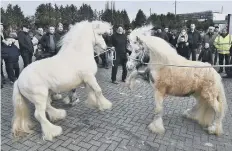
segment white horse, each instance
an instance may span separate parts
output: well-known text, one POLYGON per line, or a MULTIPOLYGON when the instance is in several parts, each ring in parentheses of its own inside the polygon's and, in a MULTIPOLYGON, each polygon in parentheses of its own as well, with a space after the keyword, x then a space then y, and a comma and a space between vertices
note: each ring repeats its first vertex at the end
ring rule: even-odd
MULTIPOLYGON (((185 110, 184 115, 188 118, 198 121, 198 123, 204 127, 206 126, 209 133, 219 135, 223 133, 222 125, 222 121, 225 115, 227 107, 227 104, 223 86, 220 75, 216 72, 214 68, 200 68, 188 67, 188 68, 157 65, 154 64, 165 64, 195 66, 210 66, 210 64, 196 61, 190 61, 181 56, 177 54, 176 50, 171 47, 167 42, 160 38, 152 36, 146 36, 141 34, 135 35, 138 37, 132 37, 135 38, 131 42, 133 49, 131 56, 136 59, 130 59, 127 64, 127 68, 131 70, 134 69, 139 60, 142 60, 144 54, 149 54, 150 58, 150 61, 148 66, 150 70, 153 79, 152 83, 154 90, 156 106, 155 111, 156 115, 153 122, 149 125, 149 129, 154 132, 159 133, 164 133, 165 129, 164 129, 162 117, 163 107, 163 103, 164 97, 168 95, 179 96, 183 97, 193 95, 197 100, 196 105, 191 109, 185 110)), ((127 81, 131 85, 131 76, 127 81)))
POLYGON ((97 107, 101 110, 112 108, 112 103, 103 96, 102 91, 96 80, 95 75, 97 71, 97 66, 94 57, 94 52, 93 47, 99 47, 96 51, 98 54, 104 51, 107 47, 103 38, 102 34, 111 30, 112 26, 105 22, 96 21, 94 22, 83 21, 83 22, 75 24, 63 38, 60 44, 62 46, 59 52, 56 56, 38 61, 34 62, 25 68, 21 73, 18 79, 14 84, 13 93, 13 99, 14 113, 12 125, 12 131, 15 137, 25 133, 31 133, 31 123, 27 105, 24 99, 28 100, 35 105, 34 117, 40 122, 45 141, 46 140, 51 140, 62 133, 62 128, 51 123, 45 116, 46 111, 51 121, 62 119, 66 118, 66 111, 62 109, 57 109, 51 106, 51 92, 60 93, 69 91, 75 88, 82 83, 85 83, 88 93, 87 104, 97 107))

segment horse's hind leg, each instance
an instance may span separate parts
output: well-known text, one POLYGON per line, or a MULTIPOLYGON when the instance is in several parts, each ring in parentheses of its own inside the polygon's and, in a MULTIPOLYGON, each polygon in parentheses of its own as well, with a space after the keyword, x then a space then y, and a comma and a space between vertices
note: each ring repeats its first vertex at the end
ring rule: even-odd
MULTIPOLYGON (((222 116, 223 112, 222 106, 221 102, 217 102, 219 101, 215 98, 211 103, 210 101, 211 111, 210 113, 213 114, 213 112, 215 116, 212 122, 209 126, 208 128, 208 132, 211 134, 221 135, 223 132, 222 124, 223 114, 222 116)), ((204 116, 206 117, 204 118, 207 118, 208 114, 204 116)))
POLYGON ((65 110, 61 109, 57 109, 51 106, 51 96, 48 96, 48 99, 46 109, 47 114, 48 112, 49 118, 51 121, 55 121, 58 120, 63 119, 65 118, 67 114, 65 110))
POLYGON ((159 134, 163 134, 165 130, 163 124, 162 116, 163 112, 163 106, 164 94, 159 91, 160 90, 155 90, 155 103, 156 101, 155 116, 153 122, 148 126, 151 131, 159 134))
POLYGON ((37 90, 37 94, 33 95, 33 97, 28 97, 31 101, 32 99, 35 106, 35 111, 34 115, 36 119, 40 122, 42 128, 43 136, 44 134, 43 138, 46 140, 52 140, 53 138, 54 137, 60 135, 62 132, 62 128, 59 126, 54 125, 48 121, 48 119, 46 117, 45 112, 47 104, 48 98, 48 93, 47 89, 42 89, 44 88, 37 90))
POLYGON ((86 89, 88 94, 88 97, 86 101, 86 105, 91 108, 93 108, 98 107, 97 100, 94 92, 87 83, 86 85, 86 89))
POLYGON ((89 86, 91 91, 89 92, 93 91, 95 95, 96 99, 96 103, 99 108, 99 110, 111 109, 110 108, 112 107, 112 103, 103 96, 102 91, 99 85, 98 84, 96 79, 94 75, 84 75, 85 79, 84 78, 85 84, 87 84, 89 86))

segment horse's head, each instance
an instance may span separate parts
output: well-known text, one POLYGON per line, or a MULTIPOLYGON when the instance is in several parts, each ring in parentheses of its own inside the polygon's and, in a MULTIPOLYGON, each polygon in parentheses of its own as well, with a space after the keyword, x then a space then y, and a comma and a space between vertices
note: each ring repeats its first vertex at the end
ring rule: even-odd
POLYGON ((137 68, 145 63, 148 63, 150 59, 149 54, 149 52, 147 48, 138 37, 138 35, 151 35, 151 30, 149 30, 153 27, 150 25, 146 26, 144 26, 140 28, 138 28, 132 31, 128 38, 130 42, 129 43, 129 48, 131 51, 132 52, 128 60, 127 65, 128 70, 132 70, 136 68, 137 66, 137 68))
POLYGON ((109 23, 100 21, 93 21, 92 23, 92 27, 94 36, 93 41, 93 45, 96 53, 98 54, 102 53, 106 50, 107 46, 103 37, 103 34, 108 33, 106 34, 110 34, 111 30, 112 30, 112 26, 109 23))
POLYGON ((130 39, 130 44, 131 52, 132 52, 129 58, 128 57, 127 68, 128 70, 132 70, 141 66, 142 65, 144 65, 144 63, 148 63, 150 61, 149 52, 146 46, 140 41, 138 37, 135 38, 137 39, 130 39))

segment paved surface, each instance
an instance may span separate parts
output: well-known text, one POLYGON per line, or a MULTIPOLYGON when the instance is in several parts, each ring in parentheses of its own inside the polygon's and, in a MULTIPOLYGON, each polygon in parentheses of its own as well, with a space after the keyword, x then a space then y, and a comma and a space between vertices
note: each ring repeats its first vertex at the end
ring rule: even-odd
MULTIPOLYGON (((40 126, 32 115, 32 119, 36 121, 35 132, 31 135, 18 140, 12 138, 10 130, 11 129, 12 107, 11 99, 12 95, 12 85, 8 83, 2 90, 1 111, 1 129, 2 151, 15 150, 25 151, 44 150, 49 151, 53 150, 60 151, 66 151, 70 150, 77 151, 114 151, 138 151, 142 150, 147 151, 154 151, 158 150, 162 151, 183 150, 189 151, 196 150, 203 150, 232 151, 232 79, 224 79, 225 88, 228 101, 229 110, 224 121, 224 127, 225 135, 218 137, 212 135, 208 135, 197 123, 182 117, 183 111, 194 105, 194 98, 188 98, 170 97, 165 100, 164 105, 164 124, 166 131, 164 135, 157 135, 149 131, 147 127, 152 120, 154 115, 154 101, 152 89, 150 85, 142 81, 138 83, 133 91, 128 90, 122 82, 118 86, 110 83, 110 70, 100 69, 97 74, 97 78, 105 96, 113 102, 113 108, 107 111, 101 112, 97 110, 87 108, 84 103, 87 96, 83 87, 78 88, 81 101, 74 107, 65 106, 59 101, 52 104, 56 107, 66 108, 68 114, 67 118, 55 124, 62 126, 64 133, 52 142, 42 140, 40 126)), ((119 81, 121 77, 121 71, 118 72, 119 81)), ((32 112, 35 108, 31 106, 32 112)))

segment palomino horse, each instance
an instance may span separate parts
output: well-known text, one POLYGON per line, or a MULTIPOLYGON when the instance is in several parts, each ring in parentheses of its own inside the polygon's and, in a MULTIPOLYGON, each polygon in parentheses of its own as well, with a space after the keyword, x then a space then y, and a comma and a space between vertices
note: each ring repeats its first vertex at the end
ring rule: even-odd
POLYGON ((13 93, 13 99, 14 113, 12 125, 12 129, 14 136, 19 136, 24 133, 30 133, 31 123, 27 105, 25 99, 29 101, 35 105, 34 117, 40 122, 43 134, 43 138, 47 140, 51 140, 62 133, 62 128, 51 123, 46 117, 45 112, 47 112, 51 121, 62 119, 66 118, 66 111, 62 109, 57 109, 51 106, 51 92, 57 93, 66 92, 76 88, 80 83, 85 83, 88 93, 87 103, 91 105, 97 107, 101 110, 112 108, 112 103, 103 96, 102 91, 96 80, 95 75, 97 71, 97 66, 94 57, 94 52, 93 47, 99 47, 96 51, 98 53, 104 52, 107 47, 103 38, 102 39, 102 34, 111 30, 112 26, 105 22, 93 22, 83 21, 83 22, 75 24, 66 35, 62 39, 60 43, 62 46, 58 54, 53 57, 34 62, 25 68, 21 73, 18 79, 14 84, 13 93))
MULTIPOLYGON (((204 68, 203 66, 210 66, 210 64, 196 61, 190 61, 177 54, 176 50, 171 47, 167 42, 160 38, 152 36, 139 34, 135 35, 138 36, 131 39, 130 38, 133 49, 131 57, 135 59, 130 59, 127 64, 127 68, 130 70, 134 69, 138 61, 136 60, 142 60, 144 55, 148 53, 150 57, 150 61, 148 64, 153 80, 152 84, 154 89, 154 93, 156 105, 155 111, 156 115, 153 121, 149 126, 150 130, 157 133, 164 133, 165 129, 164 129, 162 117, 163 107, 163 101, 165 96, 170 95, 183 97, 193 95, 197 100, 196 105, 192 109, 188 109, 183 113, 186 117, 197 121, 201 125, 204 127, 206 126, 209 133, 219 135, 223 133, 222 122, 226 112, 227 104, 223 86, 220 75, 212 67, 204 68), (183 65, 190 66, 201 66, 203 68, 186 67, 177 67, 161 65, 159 64, 169 64, 179 66, 183 65)), ((130 76, 128 80, 127 78, 127 82, 130 86, 131 82, 130 76)))

